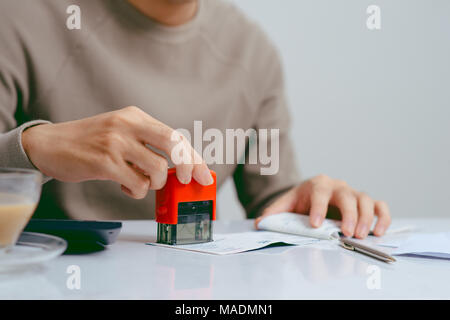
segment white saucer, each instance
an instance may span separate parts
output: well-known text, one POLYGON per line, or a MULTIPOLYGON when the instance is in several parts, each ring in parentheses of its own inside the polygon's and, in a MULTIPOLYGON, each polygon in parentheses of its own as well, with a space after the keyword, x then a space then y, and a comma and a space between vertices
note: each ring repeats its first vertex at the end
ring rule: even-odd
POLYGON ((67 249, 67 243, 65 240, 55 236, 45 234, 30 232, 22 232, 15 246, 8 252, 4 253, 0 253, 0 272, 11 270, 21 269, 48 261, 61 255, 67 249))

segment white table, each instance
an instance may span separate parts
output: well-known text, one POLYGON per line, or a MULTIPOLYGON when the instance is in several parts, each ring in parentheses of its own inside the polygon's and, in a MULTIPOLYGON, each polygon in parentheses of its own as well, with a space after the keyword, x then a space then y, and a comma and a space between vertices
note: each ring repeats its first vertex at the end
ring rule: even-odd
MULTIPOLYGON (((387 264, 327 243, 321 243, 300 247, 276 247, 228 256, 216 256, 145 245, 146 241, 155 240, 156 226, 155 221, 125 221, 118 241, 106 250, 86 255, 66 255, 24 272, 0 274, 0 299, 197 299, 404 299, 429 298, 450 299, 450 261, 445 260, 399 257, 395 264, 387 264), (66 284, 69 274, 65 272, 70 265, 78 265, 81 271, 81 289, 69 289, 66 284), (374 266, 379 270, 381 289, 369 289, 367 283, 374 266)), ((423 231, 450 231, 450 219, 411 219, 395 221, 400 225, 416 225, 423 231)), ((215 232, 237 232, 251 229, 252 221, 217 222, 215 224, 215 232)))

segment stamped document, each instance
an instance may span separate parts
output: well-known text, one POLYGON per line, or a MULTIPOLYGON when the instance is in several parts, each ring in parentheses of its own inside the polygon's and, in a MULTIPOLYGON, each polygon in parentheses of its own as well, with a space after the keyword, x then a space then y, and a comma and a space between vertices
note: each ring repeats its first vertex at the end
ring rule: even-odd
POLYGON ((249 231, 240 233, 218 234, 214 234, 214 241, 205 243, 178 245, 170 245, 151 242, 146 244, 177 249, 191 251, 217 255, 222 255, 233 254, 258 249, 263 248, 276 243, 291 245, 305 245, 317 242, 319 240, 313 238, 267 231, 249 231))
POLYGON ((312 228, 309 221, 309 216, 300 214, 286 212, 268 216, 261 220, 258 225, 258 229, 283 233, 299 235, 306 237, 329 240, 330 239, 334 239, 339 237, 340 226, 341 222, 335 220, 325 219, 319 228, 312 228))

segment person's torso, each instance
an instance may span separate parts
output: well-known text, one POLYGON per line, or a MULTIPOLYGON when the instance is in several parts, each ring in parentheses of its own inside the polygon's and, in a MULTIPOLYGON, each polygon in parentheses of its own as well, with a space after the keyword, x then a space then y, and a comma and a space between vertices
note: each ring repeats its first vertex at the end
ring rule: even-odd
MULTIPOLYGON (((68 30, 64 23, 68 15, 64 10, 74 1, 47 2, 41 10, 45 11, 44 18, 53 21, 44 43, 31 42, 26 49, 32 62, 33 85, 29 103, 23 110, 30 119, 45 119, 55 123, 80 119, 132 105, 137 106, 155 118, 174 128, 185 128, 193 132, 194 121, 201 121, 203 132, 209 128, 216 128, 225 134, 225 129, 241 128, 245 130, 253 126, 258 104, 251 92, 251 59, 257 50, 252 42, 260 36, 252 24, 246 22, 230 4, 212 0, 201 1, 199 16, 185 26, 170 28, 161 27, 145 17, 124 1, 78 1, 81 11, 81 30, 68 30)), ((63 216, 80 219, 141 219, 154 217, 154 192, 150 192, 144 200, 134 200, 123 194, 116 183, 105 181, 90 181, 79 183, 65 183, 54 180, 44 185, 41 204, 35 216, 42 217, 63 216)), ((209 167, 217 172, 219 186, 232 174, 236 164, 213 164, 209 167)), ((25 36, 32 37, 34 33, 30 32, 25 36)))

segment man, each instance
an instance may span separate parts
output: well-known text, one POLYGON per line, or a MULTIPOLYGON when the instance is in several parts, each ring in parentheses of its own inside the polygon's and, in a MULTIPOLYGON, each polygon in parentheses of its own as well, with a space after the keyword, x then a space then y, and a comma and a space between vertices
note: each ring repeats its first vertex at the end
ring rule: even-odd
MULTIPOLYGON (((50 181, 44 184, 42 198, 35 217, 65 217, 81 219, 141 219, 154 217, 153 190, 161 188, 165 182, 170 154, 176 142, 172 139, 174 127, 192 129, 195 120, 201 120, 204 128, 216 128, 223 132, 231 128, 279 129, 279 172, 274 175, 260 175, 261 164, 212 164, 211 168, 217 172, 219 187, 227 177, 233 175, 239 198, 250 218, 287 211, 309 214, 312 227, 320 227, 329 207, 338 207, 342 217, 342 230, 345 235, 365 238, 376 214, 378 218, 374 233, 381 236, 391 222, 387 205, 351 188, 344 182, 321 175, 300 183, 295 166, 295 158, 288 135, 289 117, 284 97, 283 76, 277 51, 263 32, 231 4, 220 0, 145 0, 77 1, 81 14, 81 30, 71 30, 66 27, 67 9, 75 1, 27 1, 1 0, 0 5, 0 133, 0 167, 38 168, 50 181)), ((194 179, 205 186, 213 182, 205 161, 189 161, 177 165, 177 177, 184 184, 194 179)), ((198 160, 201 155, 191 152, 192 160, 198 160)), ((180 141, 190 148, 187 141, 180 141)))

